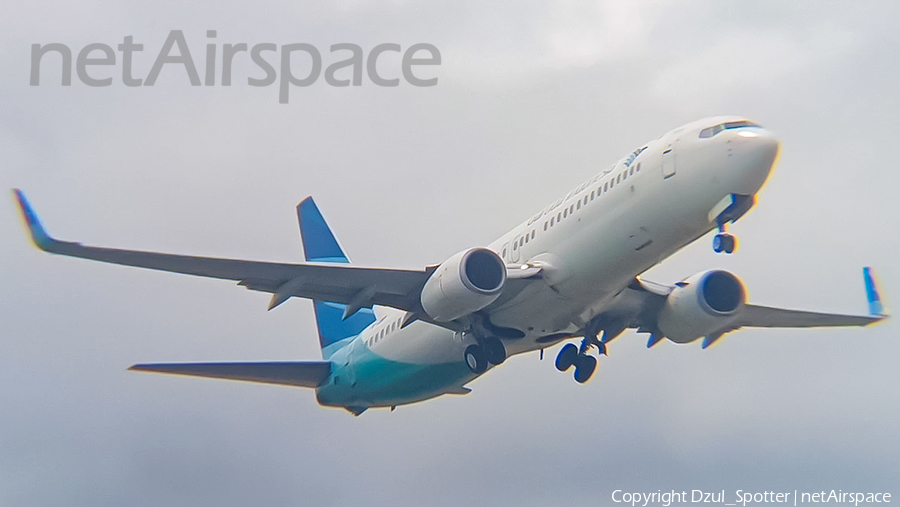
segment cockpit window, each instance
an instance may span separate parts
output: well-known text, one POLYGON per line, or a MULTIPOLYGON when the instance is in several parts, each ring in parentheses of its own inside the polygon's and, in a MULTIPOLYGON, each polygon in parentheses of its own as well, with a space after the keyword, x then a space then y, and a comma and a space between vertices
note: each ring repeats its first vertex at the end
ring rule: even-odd
POLYGON ((727 122, 706 128, 700 131, 699 138, 710 138, 723 131, 726 130, 742 128, 762 128, 761 126, 748 120, 740 120, 736 121, 727 122))
POLYGON ((724 122, 723 124, 719 124, 715 126, 706 128, 702 130, 699 135, 700 138, 708 138, 712 137, 720 132, 724 130, 724 122))

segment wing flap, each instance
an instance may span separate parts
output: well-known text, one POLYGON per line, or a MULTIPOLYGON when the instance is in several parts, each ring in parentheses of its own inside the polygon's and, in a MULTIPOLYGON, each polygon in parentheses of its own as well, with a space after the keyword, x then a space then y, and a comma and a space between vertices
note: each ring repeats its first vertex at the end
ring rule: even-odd
POLYGON ((220 379, 243 381, 313 388, 317 387, 328 378, 331 370, 331 363, 327 361, 311 361, 307 362, 257 362, 243 363, 239 362, 221 363, 180 363, 136 364, 128 369, 132 371, 138 371, 220 379))

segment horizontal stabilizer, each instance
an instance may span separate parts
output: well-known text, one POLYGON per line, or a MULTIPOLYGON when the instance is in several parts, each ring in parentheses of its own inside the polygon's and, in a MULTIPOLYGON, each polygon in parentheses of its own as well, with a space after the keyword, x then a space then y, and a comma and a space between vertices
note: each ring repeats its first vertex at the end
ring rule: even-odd
POLYGON ((331 363, 327 361, 310 361, 306 362, 258 362, 242 363, 238 362, 220 363, 180 363, 158 364, 139 364, 132 366, 128 370, 212 378, 294 386, 314 388, 322 384, 329 376, 331 369, 331 363))

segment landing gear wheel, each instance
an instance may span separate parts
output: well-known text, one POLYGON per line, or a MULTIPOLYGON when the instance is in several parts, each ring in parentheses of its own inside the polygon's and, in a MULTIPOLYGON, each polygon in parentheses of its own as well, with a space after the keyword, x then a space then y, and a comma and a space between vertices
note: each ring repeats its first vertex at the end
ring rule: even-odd
POLYGON ((724 250, 726 254, 732 254, 736 249, 737 245, 737 241, 735 236, 730 235, 726 235, 725 240, 724 250))
POLYGON ((714 237, 713 244, 713 248, 716 253, 721 253, 732 254, 736 249, 737 243, 736 239, 733 235, 726 233, 719 233, 714 237))
POLYGON ((504 362, 508 356, 506 350, 500 339, 493 337, 484 340, 482 345, 487 361, 491 364, 498 365, 504 362))
POLYGON ((484 373, 488 366, 487 356, 481 346, 477 345, 471 345, 466 348, 464 355, 465 361, 468 367, 473 373, 478 374, 484 373))
POLYGON ((576 382, 583 384, 590 380, 596 370, 597 360, 595 357, 588 355, 579 355, 575 363, 576 368, 574 374, 576 382))
POLYGON ((560 351, 557 357, 555 364, 556 367, 559 371, 564 372, 571 368, 577 359, 579 354, 578 347, 570 343, 564 346, 560 351))

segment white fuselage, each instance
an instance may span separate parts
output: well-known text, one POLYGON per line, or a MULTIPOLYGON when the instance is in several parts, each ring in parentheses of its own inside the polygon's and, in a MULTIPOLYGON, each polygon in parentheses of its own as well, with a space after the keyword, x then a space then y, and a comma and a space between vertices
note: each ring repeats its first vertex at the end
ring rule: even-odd
MULTIPOLYGON (((550 346, 568 333, 574 333, 610 305, 614 297, 638 275, 716 227, 715 219, 723 201, 733 195, 754 196, 762 187, 775 164, 779 150, 779 139, 763 128, 728 130, 707 138, 699 137, 701 129, 740 117, 714 117, 687 124, 646 144, 596 175, 487 246, 511 264, 542 267, 542 282, 530 284, 521 293, 491 309, 491 324, 525 331, 525 338, 503 340, 510 356, 550 346), (545 339, 558 333, 559 339, 545 339)), ((340 361, 372 356, 397 364, 433 365, 462 362, 464 348, 475 342, 474 337, 418 321, 400 330, 401 311, 385 308, 380 319, 331 360, 340 361)), ((419 401, 403 396, 378 397, 374 383, 371 390, 360 384, 360 402, 370 405, 390 405, 419 401)), ((472 375, 416 396, 421 400, 447 392, 459 392, 462 384, 476 377, 472 375)), ((388 383, 397 377, 387 374, 383 380, 388 383)))

